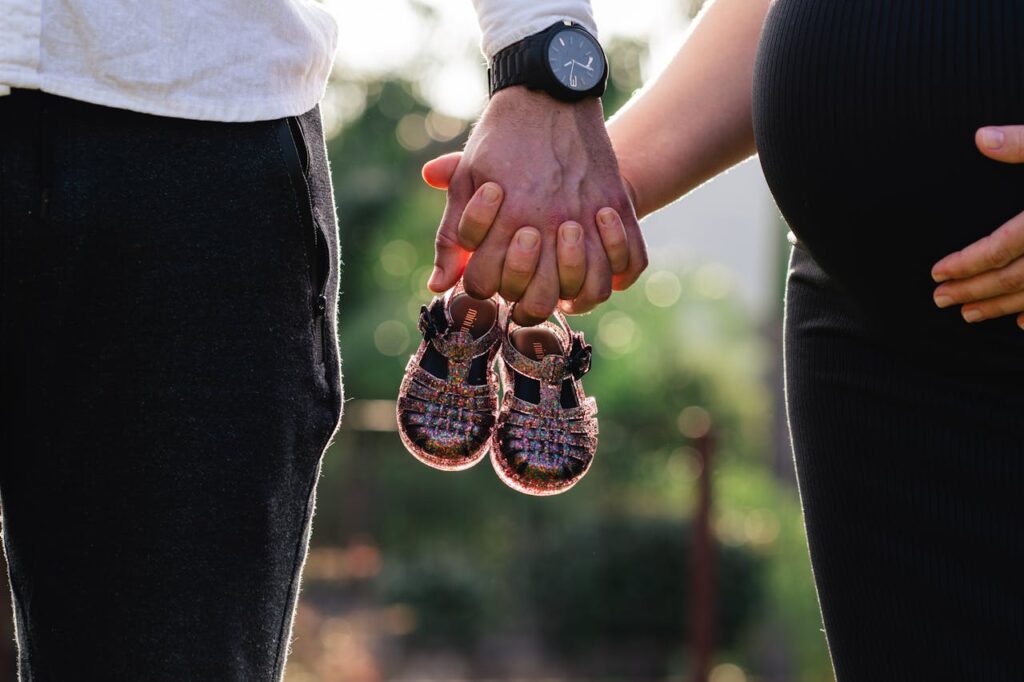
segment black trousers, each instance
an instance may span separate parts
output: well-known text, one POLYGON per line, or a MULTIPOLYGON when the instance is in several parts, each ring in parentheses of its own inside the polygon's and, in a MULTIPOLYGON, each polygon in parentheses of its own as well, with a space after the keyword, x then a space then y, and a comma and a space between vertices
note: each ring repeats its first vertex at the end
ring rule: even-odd
POLYGON ((3 453, 0 457, 0 494, 23 680, 275 680, 281 677, 310 526, 321 455, 339 423, 342 396, 335 328, 339 257, 332 193, 318 109, 293 119, 236 124, 179 120, 104 108, 36 92, 16 91, 0 100, 0 318, 3 453))

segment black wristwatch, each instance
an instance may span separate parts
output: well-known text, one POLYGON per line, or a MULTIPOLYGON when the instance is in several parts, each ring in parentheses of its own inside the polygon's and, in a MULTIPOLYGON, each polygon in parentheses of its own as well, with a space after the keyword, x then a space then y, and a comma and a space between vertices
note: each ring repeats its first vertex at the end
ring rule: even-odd
POLYGON ((605 92, 609 71, 606 57, 599 43, 588 31, 573 22, 563 21, 502 49, 492 59, 489 70, 489 89, 491 95, 504 88, 515 85, 524 85, 530 89, 543 90, 559 100, 574 102, 590 97, 599 97, 605 92))

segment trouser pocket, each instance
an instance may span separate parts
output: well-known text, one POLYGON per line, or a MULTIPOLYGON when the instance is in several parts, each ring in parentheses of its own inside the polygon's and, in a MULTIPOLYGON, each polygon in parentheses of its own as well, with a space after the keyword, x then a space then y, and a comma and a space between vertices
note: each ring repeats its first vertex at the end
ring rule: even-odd
POLYGON ((299 223, 306 249, 310 286, 312 294, 310 304, 315 358, 319 367, 323 368, 330 349, 327 308, 327 287, 330 273, 331 255, 327 237, 314 212, 308 179, 309 167, 309 154, 301 126, 296 117, 286 117, 277 122, 278 141, 282 151, 295 197, 299 223))

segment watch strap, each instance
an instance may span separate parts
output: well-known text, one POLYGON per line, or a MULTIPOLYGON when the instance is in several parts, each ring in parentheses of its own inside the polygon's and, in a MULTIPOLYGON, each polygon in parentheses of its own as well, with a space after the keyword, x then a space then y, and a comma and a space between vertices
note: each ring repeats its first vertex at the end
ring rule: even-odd
POLYGON ((540 35, 538 34, 516 42, 504 48, 497 53, 492 60, 488 71, 489 85, 489 94, 493 96, 496 91, 515 85, 526 84, 530 73, 530 54, 540 35))
POLYGON ((571 22, 563 21, 556 23, 542 31, 527 37, 500 50, 492 59, 488 71, 489 91, 490 97, 501 89, 516 85, 525 85, 528 89, 542 90, 562 101, 573 102, 589 97, 600 97, 604 92, 609 72, 606 56, 604 60, 604 74, 598 85, 586 91, 578 91, 570 90, 549 73, 544 52, 550 38, 558 32, 565 29, 575 29, 587 34, 600 50, 600 45, 585 29, 571 22))

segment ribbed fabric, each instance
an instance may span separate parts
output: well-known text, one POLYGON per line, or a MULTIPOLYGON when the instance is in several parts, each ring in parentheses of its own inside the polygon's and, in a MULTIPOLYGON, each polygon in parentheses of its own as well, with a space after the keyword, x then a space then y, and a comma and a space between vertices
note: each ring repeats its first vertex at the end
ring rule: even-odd
POLYGON ((932 303, 931 265, 943 256, 985 236, 1024 209, 1024 165, 1008 165, 985 158, 975 149, 974 130, 986 124, 1024 124, 1024 2, 1005 0, 779 0, 768 16, 758 57, 754 96, 754 115, 758 146, 766 178, 790 227, 827 273, 862 305, 879 338, 895 339, 904 348, 910 340, 941 358, 953 355, 1001 372, 1008 362, 1024 371, 1024 337, 1012 317, 966 326, 955 309, 937 310, 932 303))
POLYGON ((967 325, 955 309, 939 311, 932 302, 931 265, 942 256, 991 232, 1024 209, 1024 168, 987 160, 974 147, 974 129, 985 124, 1024 124, 1024 3, 1010 0, 778 0, 768 15, 756 66, 753 116, 762 165, 778 204, 802 245, 793 250, 786 294, 785 345, 787 408, 814 572, 837 679, 841 682, 904 680, 1024 680, 1018 649, 1024 642, 1024 336, 1012 317, 967 325))

